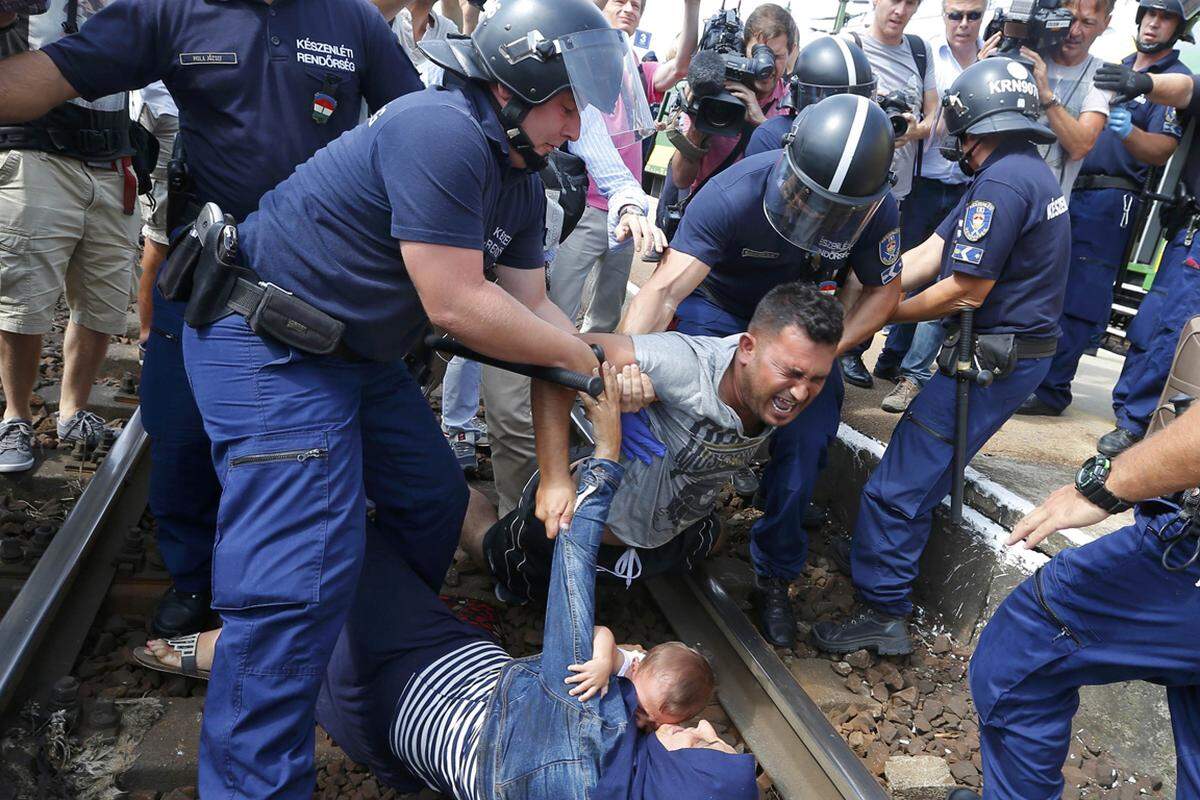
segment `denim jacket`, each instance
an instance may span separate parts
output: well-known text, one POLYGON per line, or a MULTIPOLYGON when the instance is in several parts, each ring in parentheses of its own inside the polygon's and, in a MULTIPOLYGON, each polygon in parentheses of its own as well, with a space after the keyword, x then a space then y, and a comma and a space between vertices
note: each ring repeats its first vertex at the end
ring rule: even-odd
POLYGON ((583 703, 568 694, 568 665, 590 660, 592 653, 597 555, 610 504, 624 471, 618 463, 591 458, 580 471, 576 508, 570 530, 559 534, 554 554, 541 654, 514 661, 503 669, 480 735, 478 755, 478 796, 487 800, 585 800, 597 782, 603 758, 615 748, 632 722, 621 691, 612 691, 583 703))

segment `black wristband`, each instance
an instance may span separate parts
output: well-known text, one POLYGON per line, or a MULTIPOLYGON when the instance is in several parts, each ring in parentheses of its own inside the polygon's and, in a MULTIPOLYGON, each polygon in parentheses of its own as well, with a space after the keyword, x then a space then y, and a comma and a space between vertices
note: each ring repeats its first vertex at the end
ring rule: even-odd
POLYGON ((1097 455, 1084 462, 1077 474, 1075 482, 1076 488, 1084 498, 1111 514, 1120 513, 1130 508, 1131 504, 1117 497, 1108 490, 1105 485, 1111 471, 1111 459, 1102 455, 1097 455))

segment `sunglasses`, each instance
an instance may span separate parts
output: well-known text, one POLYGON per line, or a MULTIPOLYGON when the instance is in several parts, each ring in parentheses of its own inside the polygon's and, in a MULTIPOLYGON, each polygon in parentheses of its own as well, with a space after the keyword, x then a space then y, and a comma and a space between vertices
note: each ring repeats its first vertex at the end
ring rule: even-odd
POLYGON ((968 20, 973 22, 978 21, 982 18, 984 12, 980 11, 961 12, 963 11, 949 11, 945 13, 946 18, 955 22, 961 22, 965 16, 968 20))

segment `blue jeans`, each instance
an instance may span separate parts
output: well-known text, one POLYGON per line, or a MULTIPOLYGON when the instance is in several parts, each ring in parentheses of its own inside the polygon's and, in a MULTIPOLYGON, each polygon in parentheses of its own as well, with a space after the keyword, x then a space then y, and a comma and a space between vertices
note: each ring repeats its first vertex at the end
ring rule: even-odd
POLYGON ((213 562, 213 606, 221 614, 224 629, 215 654, 201 734, 199 791, 205 798, 311 797, 313 789, 314 707, 329 657, 353 600, 363 558, 367 496, 376 502, 376 524, 383 535, 399 543, 413 572, 434 592, 440 585, 458 542, 468 497, 464 479, 421 392, 402 362, 353 362, 305 354, 251 332, 241 317, 229 317, 201 329, 184 328, 184 353, 187 369, 212 447, 212 461, 222 485, 213 562))
MULTIPOLYGON (((912 610, 911 590, 918 573, 918 563, 930 535, 934 508, 947 496, 951 488, 955 415, 956 381, 937 372, 913 401, 895 429, 883 457, 864 488, 851 547, 852 577, 857 592, 870 605, 893 616, 907 616, 912 610)), ((1013 373, 986 388, 970 385, 968 425, 968 459, 975 455, 1041 381, 1050 364, 1050 358, 1020 359, 1013 373)))
POLYGON ((931 320, 918 323, 899 323, 891 325, 885 345, 877 361, 876 369, 891 367, 898 358, 902 377, 906 378, 923 387, 932 375, 934 363, 945 338, 944 329, 940 320, 931 320))
POLYGON ((1072 718, 1078 708, 1080 687, 1141 679, 1166 686, 1177 755, 1177 798, 1200 798, 1200 647, 1200 562, 1178 573, 1164 569, 1161 560, 1164 544, 1153 531, 1176 531, 1175 514, 1157 500, 1138 508, 1136 523, 1083 546, 1062 551, 1007 597, 983 631, 969 669, 972 694, 979 716, 986 797, 1001 800, 1058 800, 1064 784, 1061 770, 1069 751, 1072 718))
POLYGON ((458 433, 478 430, 475 420, 479 407, 482 366, 477 362, 456 356, 448 362, 442 384, 442 427, 449 432, 458 433))
MULTIPOLYGON (((793 581, 803 569, 807 555, 808 537, 802 523, 804 514, 810 504, 820 470, 825 466, 827 449, 836 436, 845 392, 840 369, 836 362, 821 392, 791 423, 776 431, 770 441, 770 460, 765 471, 762 486, 765 503, 764 515, 753 526, 751 532, 751 555, 756 572, 763 577, 777 577, 793 581)), ((678 306, 678 331, 689 335, 726 336, 745 331, 749 321, 735 317, 699 295, 693 294, 678 306)))
POLYGON ((169 303, 155 288, 153 298, 153 325, 147 344, 139 391, 143 423, 150 438, 152 469, 150 475, 148 505, 157 522, 156 544, 177 589, 185 593, 209 592, 211 585, 211 561, 216 532, 220 485, 213 467, 210 444, 185 371, 182 341, 184 303, 169 303))

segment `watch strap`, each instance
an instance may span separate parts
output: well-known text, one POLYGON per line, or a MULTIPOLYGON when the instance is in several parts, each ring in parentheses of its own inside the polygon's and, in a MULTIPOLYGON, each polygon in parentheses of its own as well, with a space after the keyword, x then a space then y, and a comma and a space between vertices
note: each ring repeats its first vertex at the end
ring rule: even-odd
POLYGON ((1105 456, 1097 455, 1087 460, 1081 468, 1076 480, 1076 488, 1086 499, 1110 514, 1120 513, 1132 507, 1131 504, 1117 497, 1104 486, 1111 471, 1111 460, 1105 456))

